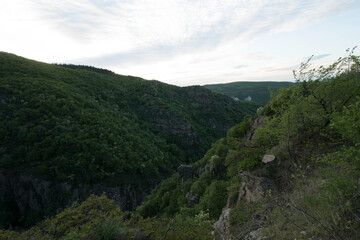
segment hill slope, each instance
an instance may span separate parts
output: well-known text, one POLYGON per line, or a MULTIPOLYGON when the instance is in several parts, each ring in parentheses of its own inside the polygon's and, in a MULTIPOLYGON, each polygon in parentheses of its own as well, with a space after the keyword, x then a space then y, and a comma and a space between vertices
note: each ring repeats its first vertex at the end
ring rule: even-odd
POLYGON ((260 105, 265 106, 270 99, 270 94, 268 89, 270 88, 272 91, 277 92, 281 88, 288 88, 296 83, 290 82, 273 82, 267 81, 265 82, 237 82, 222 84, 218 84, 204 85, 204 87, 213 91, 219 93, 226 95, 230 97, 239 99, 240 100, 244 100, 250 97, 252 101, 260 105))
POLYGON ((210 218, 217 221, 214 226, 224 239, 254 239, 250 236, 257 236, 269 239, 308 239, 314 237, 318 239, 358 239, 360 235, 360 167, 360 56, 349 56, 341 59, 327 68, 321 68, 317 71, 305 69, 298 70, 298 84, 286 89, 280 90, 263 109, 255 119, 246 118, 229 130, 226 136, 213 144, 204 157, 190 166, 184 167, 190 174, 181 169, 170 178, 162 182, 144 201, 139 209, 141 214, 146 217, 163 215, 168 217, 181 216, 195 217, 204 212, 208 212, 210 218))
POLYGON ((200 157, 214 140, 225 134, 226 130, 246 114, 255 112, 256 104, 237 103, 225 96, 213 93, 203 87, 192 87, 182 88, 155 81, 147 81, 137 77, 118 75, 106 70, 83 66, 45 64, 2 52, 0 56, 0 179, 2 183, 0 192, 4 213, 1 218, 8 214, 18 220, 18 215, 38 215, 53 212, 60 206, 75 199, 86 197, 94 188, 94 184, 111 187, 111 190, 97 186, 98 191, 111 191, 122 208, 134 209, 148 190, 162 178, 172 172, 180 163, 191 162, 200 157), (15 208, 12 214, 5 209, 15 208))
POLYGON ((161 183, 146 199, 138 211, 130 214, 121 212, 112 201, 103 196, 98 197, 92 196, 80 205, 75 204, 51 219, 47 219, 31 229, 23 232, 0 231, 0 238, 9 239, 215 239, 255 239, 360 239, 360 233, 360 98, 360 57, 351 55, 326 68, 322 68, 317 71, 302 69, 298 73, 298 84, 286 90, 281 90, 258 115, 255 119, 247 117, 228 131, 226 136, 214 143, 204 157, 191 166, 181 166, 176 174, 161 183))

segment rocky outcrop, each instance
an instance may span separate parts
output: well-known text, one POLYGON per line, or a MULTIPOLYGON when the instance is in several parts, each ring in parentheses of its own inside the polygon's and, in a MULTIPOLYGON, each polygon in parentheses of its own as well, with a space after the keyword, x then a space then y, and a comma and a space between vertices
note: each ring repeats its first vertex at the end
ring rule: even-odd
POLYGON ((253 202, 259 201, 263 199, 269 191, 274 192, 278 191, 274 183, 271 179, 264 177, 258 177, 251 174, 247 172, 242 172, 238 175, 240 176, 242 180, 242 184, 239 190, 238 202, 242 201, 253 202))
POLYGON ((261 117, 255 119, 254 123, 252 124, 251 128, 248 132, 246 136, 246 140, 250 142, 255 138, 255 130, 259 128, 264 126, 265 122, 265 116, 261 116, 261 117))
POLYGON ((178 168, 178 172, 183 181, 184 182, 189 179, 192 179, 193 175, 193 169, 191 165, 180 165, 178 168))
POLYGON ((219 218, 218 221, 215 222, 213 226, 217 233, 219 234, 220 240, 226 240, 230 239, 230 217, 230 213, 231 209, 229 208, 224 208, 222 211, 222 213, 219 218))

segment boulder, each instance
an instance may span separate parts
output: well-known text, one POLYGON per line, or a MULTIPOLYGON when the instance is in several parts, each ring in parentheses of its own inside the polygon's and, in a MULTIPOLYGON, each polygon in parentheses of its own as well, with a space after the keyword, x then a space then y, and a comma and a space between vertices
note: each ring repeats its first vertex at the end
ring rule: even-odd
POLYGON ((193 169, 191 165, 180 165, 178 168, 178 172, 183 181, 184 182, 189 179, 192 179, 193 175, 193 169))
POLYGON ((267 154, 263 156, 262 161, 264 163, 268 163, 274 161, 276 157, 273 155, 269 155, 267 154))

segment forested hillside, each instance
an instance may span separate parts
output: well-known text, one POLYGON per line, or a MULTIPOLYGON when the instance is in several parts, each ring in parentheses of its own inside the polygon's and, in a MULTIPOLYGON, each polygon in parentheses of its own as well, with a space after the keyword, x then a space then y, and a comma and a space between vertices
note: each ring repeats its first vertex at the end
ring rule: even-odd
POLYGON ((85 66, 45 64, 2 52, 0 56, 0 179, 2 183, 0 187, 0 199, 1 203, 0 224, 32 224, 43 215, 54 213, 62 204, 86 197, 93 191, 96 183, 97 192, 110 191, 119 205, 126 209, 134 209, 141 201, 143 197, 157 182, 174 171, 179 164, 192 162, 202 156, 213 141, 225 134, 228 129, 246 114, 255 112, 257 104, 238 103, 227 97, 210 91, 201 87, 192 87, 182 88, 155 81, 149 81, 136 77, 118 75, 106 70, 85 66))
POLYGON ((220 93, 239 100, 245 100, 252 101, 262 106, 264 106, 269 102, 270 98, 270 94, 269 89, 274 92, 276 92, 282 88, 287 88, 295 84, 294 82, 277 82, 266 81, 262 82, 235 82, 222 84, 218 84, 204 85, 204 87, 218 93, 220 93))
POLYGON ((297 84, 279 91, 264 108, 259 108, 255 117, 246 116, 229 130, 225 137, 217 140, 201 159, 190 165, 181 165, 175 174, 158 185, 135 212, 129 213, 123 212, 111 201, 104 196, 92 196, 81 204, 76 203, 57 215, 42 222, 27 231, 21 232, 8 230, 0 232, 0 238, 7 239, 215 239, 329 239, 360 239, 360 233, 360 96, 360 58, 351 52, 348 56, 341 58, 331 66, 314 69, 309 68, 309 62, 303 63, 295 75, 297 84))
POLYGON ((124 213, 111 201, 104 196, 97 197, 93 196, 81 204, 76 203, 55 217, 42 222, 29 230, 21 233, 9 230, 0 232, 0 238, 7 239, 212 239, 312 239, 359 239, 360 235, 360 150, 360 57, 351 54, 326 68, 322 67, 316 70, 308 68, 308 63, 304 63, 295 76, 298 84, 280 91, 265 107, 258 110, 256 118, 246 117, 241 122, 230 129, 225 137, 214 143, 203 158, 191 165, 180 165, 177 173, 159 185, 136 212, 124 213))
POLYGON ((247 239, 251 236, 260 236, 272 239, 334 239, 358 239, 360 235, 360 187, 359 183, 360 171, 360 114, 360 60, 358 56, 351 55, 341 59, 327 68, 323 67, 317 70, 309 68, 309 63, 304 63, 295 76, 298 84, 286 89, 280 90, 264 108, 259 109, 256 119, 246 118, 229 130, 226 137, 217 141, 201 160, 186 168, 192 175, 179 168, 179 172, 161 183, 152 194, 147 197, 139 210, 142 215, 152 217, 162 215, 173 217, 178 215, 192 217, 205 213, 209 214, 210 219, 219 220, 213 225, 223 239, 247 239))

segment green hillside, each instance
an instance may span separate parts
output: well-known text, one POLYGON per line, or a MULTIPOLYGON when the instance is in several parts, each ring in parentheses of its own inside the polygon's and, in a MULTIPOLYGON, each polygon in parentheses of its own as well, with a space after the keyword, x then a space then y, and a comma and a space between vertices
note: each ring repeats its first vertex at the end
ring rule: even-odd
MULTIPOLYGON (((225 134, 227 130, 246 114, 253 114, 258 106, 250 103, 235 102, 226 96, 215 94, 203 87, 192 87, 182 88, 155 81, 148 81, 137 77, 118 75, 106 70, 86 66, 64 65, 54 65, 37 62, 6 53, 0 52, 0 180, 4 183, 0 187, 0 199, 2 206, 0 210, 0 225, 11 219, 13 225, 31 222, 45 214, 50 214, 56 211, 58 207, 75 199, 87 197, 94 184, 121 189, 114 192, 122 208, 133 209, 141 202, 143 196, 161 179, 174 171, 176 167, 182 163, 190 163, 202 156, 213 141, 225 134), (32 215, 33 220, 25 218, 32 215)), ((107 189, 97 186, 98 192, 107 189)))
POLYGON ((265 81, 263 82, 237 82, 222 84, 218 84, 204 85, 204 87, 213 91, 219 93, 226 95, 230 97, 239 99, 240 100, 244 100, 250 96, 252 101, 260 105, 265 106, 269 102, 270 98, 269 87, 273 92, 277 92, 281 88, 288 88, 296 83, 290 82, 277 82, 265 81))
POLYGON ((306 69, 307 63, 303 64, 296 77, 298 84, 286 89, 280 90, 263 109, 259 109, 256 118, 246 117, 228 131, 225 137, 217 140, 201 159, 190 166, 181 166, 176 174, 162 182, 146 199, 140 208, 135 212, 129 213, 123 212, 111 201, 104 196, 91 196, 81 204, 75 203, 70 207, 24 232, 20 232, 8 230, 0 231, 0 239, 210 239, 313 239, 360 239, 360 233, 360 149, 360 56, 348 55, 327 68, 312 70, 306 69))
POLYGON ((322 68, 317 71, 306 69, 306 63, 297 74, 298 84, 279 91, 263 109, 258 111, 258 116, 254 119, 247 117, 228 131, 226 136, 213 144, 204 157, 192 165, 193 177, 184 179, 184 174, 180 171, 161 183, 145 200, 139 210, 144 217, 165 216, 170 217, 181 216, 195 217, 203 212, 208 213, 210 218, 216 221, 222 213, 228 211, 228 223, 225 219, 216 230, 221 231, 225 228, 222 236, 226 239, 244 239, 252 231, 263 229, 257 233, 268 239, 308 239, 311 235, 319 239, 358 239, 360 235, 360 189, 359 185, 360 169, 360 60, 360 56, 349 56, 340 60, 327 68, 322 68))

